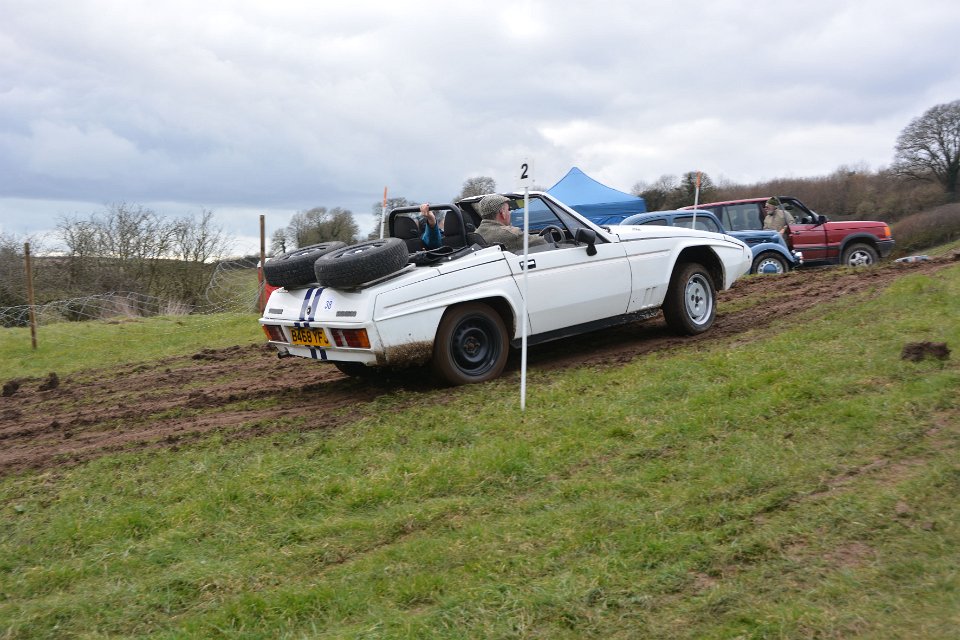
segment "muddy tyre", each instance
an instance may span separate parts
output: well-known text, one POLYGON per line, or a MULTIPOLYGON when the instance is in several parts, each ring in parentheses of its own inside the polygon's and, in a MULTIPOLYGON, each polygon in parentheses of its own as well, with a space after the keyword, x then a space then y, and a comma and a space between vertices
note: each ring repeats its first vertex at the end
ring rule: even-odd
POLYGON ((751 273, 756 274, 782 274, 788 271, 788 267, 786 261, 779 255, 773 252, 765 252, 757 256, 754 260, 751 269, 751 273))
POLYGON ((442 381, 452 385, 458 385, 482 382, 496 378, 502 373, 508 357, 509 345, 506 327, 500 315, 484 303, 468 303, 449 308, 441 320, 434 343, 434 349, 431 365, 434 372, 442 381))
POLYGON ((382 277, 398 271, 406 265, 409 258, 407 247, 403 240, 396 238, 385 238, 371 240, 348 246, 326 253, 316 260, 314 267, 316 281, 323 286, 335 288, 350 288, 382 277))
POLYGON ((348 246, 342 242, 333 241, 305 247, 278 255, 264 262, 263 267, 264 278, 270 286, 291 288, 315 282, 314 264, 319 257, 329 252, 348 246))
POLYGON ((858 267, 874 265, 879 261, 879 255, 875 248, 868 244, 862 243, 853 243, 844 249, 841 261, 841 264, 845 266, 858 267))
POLYGON ((716 290, 709 272, 702 265, 695 263, 678 264, 672 276, 662 309, 668 327, 675 333, 682 335, 695 335, 707 331, 714 322, 716 310, 716 290))

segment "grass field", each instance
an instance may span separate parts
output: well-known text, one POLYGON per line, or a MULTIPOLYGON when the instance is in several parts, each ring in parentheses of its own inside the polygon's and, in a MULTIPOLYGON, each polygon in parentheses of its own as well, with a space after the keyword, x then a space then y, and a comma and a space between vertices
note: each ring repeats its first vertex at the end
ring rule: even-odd
MULTIPOLYGON (((125 637, 360 638, 955 638, 960 625, 960 370, 956 359, 909 362, 899 358, 904 343, 927 339, 960 346, 960 267, 929 275, 907 275, 876 299, 844 298, 764 333, 641 357, 624 366, 531 374, 526 414, 518 414, 514 383, 507 379, 448 392, 397 392, 370 403, 361 419, 333 431, 296 430, 241 442, 212 437, 193 447, 105 457, 79 467, 0 479, 0 638, 125 637)), ((260 339, 254 322, 239 318, 193 328, 217 331, 224 345, 260 339)), ((150 339, 135 326, 99 325, 104 345, 121 342, 150 355, 150 339)), ((76 361, 101 366, 112 363, 98 348, 76 354, 76 361)))
MULTIPOLYGON (((60 321, 40 324, 36 331, 37 348, 33 349, 29 328, 0 328, 0 381, 15 378, 44 376, 52 371, 62 375, 83 369, 98 368, 185 354, 207 348, 217 348, 263 340, 263 334, 256 321, 258 315, 255 311, 258 292, 256 269, 236 269, 219 272, 208 293, 212 301, 206 309, 222 310, 218 313, 145 317, 121 316, 107 320, 76 322, 60 321)), ((94 315, 99 311, 95 300, 91 299, 90 306, 94 315)))
POLYGON ((37 331, 37 349, 33 350, 29 328, 0 328, 0 380, 24 377, 40 377, 52 371, 62 375, 83 369, 109 367, 124 363, 146 361, 169 356, 180 355, 206 348, 219 348, 265 340, 257 321, 257 315, 252 313, 219 313, 206 315, 190 315, 147 318, 127 318, 108 321, 76 322, 63 322, 39 327, 37 331))

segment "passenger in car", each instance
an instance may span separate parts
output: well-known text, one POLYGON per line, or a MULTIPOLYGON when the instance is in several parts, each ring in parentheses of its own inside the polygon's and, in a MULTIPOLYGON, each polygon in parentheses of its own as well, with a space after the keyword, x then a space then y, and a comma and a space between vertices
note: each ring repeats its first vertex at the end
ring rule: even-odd
MULTIPOLYGON (((481 222, 476 232, 489 244, 501 244, 508 251, 516 252, 523 249, 523 231, 512 225, 508 198, 498 194, 492 194, 483 197, 479 202, 478 206, 481 222)), ((530 234, 528 243, 529 247, 548 244, 546 239, 537 235, 530 234)))
POLYGON ((425 228, 421 238, 424 245, 427 249, 435 249, 442 246, 443 232, 443 218, 438 219, 435 213, 429 209, 429 203, 424 203, 420 205, 420 212, 423 219, 425 228))

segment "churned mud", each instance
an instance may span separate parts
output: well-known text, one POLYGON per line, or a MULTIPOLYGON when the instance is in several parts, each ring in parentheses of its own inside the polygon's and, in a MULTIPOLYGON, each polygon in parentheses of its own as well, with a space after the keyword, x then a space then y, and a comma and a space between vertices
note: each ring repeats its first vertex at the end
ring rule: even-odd
MULTIPOLYGON (((278 359, 273 348, 266 345, 247 345, 122 366, 108 370, 90 370, 64 376, 3 381, 4 394, 0 399, 0 475, 45 469, 90 460, 109 453, 180 447, 217 432, 229 439, 252 437, 278 431, 330 429, 351 422, 370 409, 369 402, 402 386, 410 403, 439 402, 458 390, 437 393, 425 370, 411 370, 387 380, 349 379, 332 366, 297 358, 278 359)), ((894 279, 911 273, 930 273, 952 264, 948 257, 937 261, 901 264, 891 263, 859 271, 831 268, 809 269, 780 276, 744 278, 732 290, 720 293, 717 322, 708 333, 690 339, 672 336, 659 318, 530 348, 528 355, 529 369, 543 371, 576 366, 615 366, 647 353, 742 335, 744 340, 752 339, 749 331, 850 294, 878 295, 894 279)), ((512 357, 505 375, 516 375, 519 357, 512 357)))

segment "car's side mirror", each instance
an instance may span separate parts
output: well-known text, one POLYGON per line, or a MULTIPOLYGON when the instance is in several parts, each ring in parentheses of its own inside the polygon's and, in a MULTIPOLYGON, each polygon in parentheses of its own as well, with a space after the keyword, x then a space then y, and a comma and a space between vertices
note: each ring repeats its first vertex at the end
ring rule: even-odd
POLYGON ((578 246, 582 243, 587 245, 587 255, 592 256, 597 254, 597 250, 595 246, 596 240, 596 232, 590 228, 580 227, 575 231, 574 240, 578 246))
POLYGON ((820 225, 824 224, 830 220, 825 216, 820 214, 816 215, 816 225, 820 225))

